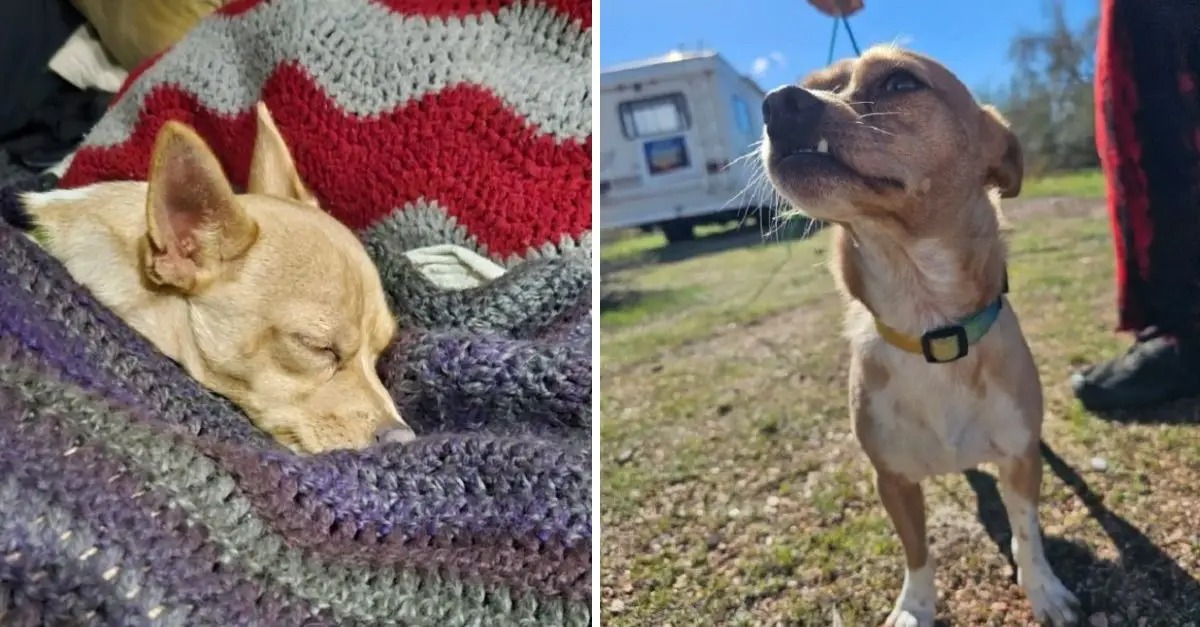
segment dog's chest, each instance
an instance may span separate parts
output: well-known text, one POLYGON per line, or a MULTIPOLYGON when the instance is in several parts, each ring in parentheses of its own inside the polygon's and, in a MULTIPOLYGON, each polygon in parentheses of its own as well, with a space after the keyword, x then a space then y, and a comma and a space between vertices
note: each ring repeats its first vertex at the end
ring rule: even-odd
POLYGON ((887 383, 879 388, 865 391, 865 411, 855 429, 869 429, 869 440, 874 454, 889 470, 915 481, 928 476, 956 472, 1022 453, 1028 445, 1031 432, 1018 404, 1011 394, 984 378, 979 386, 966 385, 961 377, 944 365, 914 364, 910 356, 880 349, 873 358, 883 363, 891 373, 887 383))

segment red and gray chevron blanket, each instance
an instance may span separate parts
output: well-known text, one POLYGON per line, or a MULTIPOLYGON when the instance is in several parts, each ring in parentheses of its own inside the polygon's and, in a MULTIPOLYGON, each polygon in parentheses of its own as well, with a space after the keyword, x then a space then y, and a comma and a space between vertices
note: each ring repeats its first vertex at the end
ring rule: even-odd
POLYGON ((73 160, 60 185, 70 187, 105 180, 143 179, 156 131, 168 119, 187 121, 213 146, 236 185, 246 180, 255 126, 252 106, 259 98, 267 104, 294 155, 301 175, 327 210, 351 227, 370 234, 389 229, 431 229, 439 235, 429 239, 468 241, 498 260, 512 261, 538 251, 579 245, 588 235, 591 223, 590 4, 585 0, 510 2, 500 0, 235 0, 172 49, 135 72, 73 160))
MULTIPOLYGON (((415 442, 295 457, 256 430, 231 404, 201 387, 96 301, 53 260, 12 228, 0 225, 0 624, 223 625, 589 625, 591 517, 590 2, 586 0, 237 0, 199 24, 184 40, 137 70, 71 162, 59 186, 144 177, 154 136, 167 119, 189 122, 213 146, 236 185, 247 178, 256 100, 266 101, 306 181, 326 209, 360 233, 378 266, 403 333, 379 365, 385 383, 419 436, 415 442), (434 286, 404 252, 436 244, 458 244, 506 267, 499 277, 467 290, 434 286)), ((0 204, 16 202, 16 188, 2 188, 0 204)))

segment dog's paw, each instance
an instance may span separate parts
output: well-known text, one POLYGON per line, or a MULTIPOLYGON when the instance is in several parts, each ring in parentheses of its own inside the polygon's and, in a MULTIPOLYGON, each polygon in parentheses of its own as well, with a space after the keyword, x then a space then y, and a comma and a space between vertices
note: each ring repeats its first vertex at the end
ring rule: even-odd
POLYGON ((1065 627, 1078 624, 1079 616, 1078 611, 1080 603, 1077 599, 1049 569, 1035 569, 1036 576, 1025 579, 1025 591, 1032 606, 1035 619, 1041 624, 1056 627, 1065 627))
POLYGON ((936 596, 934 580, 934 572, 932 563, 927 563, 923 568, 906 571, 903 585, 892 612, 884 623, 885 627, 933 627, 934 623, 936 596))
POLYGON ((933 609, 923 610, 908 609, 897 607, 888 617, 884 624, 884 627, 934 627, 934 613, 933 609))

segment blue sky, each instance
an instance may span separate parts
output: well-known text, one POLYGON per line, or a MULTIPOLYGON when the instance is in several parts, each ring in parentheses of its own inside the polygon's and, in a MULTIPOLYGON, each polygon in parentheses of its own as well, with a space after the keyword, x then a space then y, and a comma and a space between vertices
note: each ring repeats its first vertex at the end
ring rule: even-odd
MULTIPOLYGON (((812 8, 805 0, 600 0, 599 34, 601 67, 663 54, 675 49, 709 48, 722 54, 740 70, 752 76, 766 89, 788 82, 826 63, 832 27, 831 19, 812 8)), ((1006 83, 1013 70, 1007 56, 1009 41, 1018 31, 1038 28, 1044 21, 1043 0, 865 0, 865 9, 850 17, 850 25, 860 46, 865 47, 873 43, 896 42, 939 59, 959 75, 972 89, 1006 83)), ((1083 23, 1098 11, 1097 0, 1065 0, 1066 15, 1073 24, 1083 23)), ((850 56, 854 53, 843 29, 839 31, 835 57, 850 56)))

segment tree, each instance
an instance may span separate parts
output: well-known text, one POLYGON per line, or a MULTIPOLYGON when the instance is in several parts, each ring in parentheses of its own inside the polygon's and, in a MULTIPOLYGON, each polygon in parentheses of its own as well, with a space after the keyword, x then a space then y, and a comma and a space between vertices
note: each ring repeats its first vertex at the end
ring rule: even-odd
POLYGON ((1021 32, 1011 41, 1009 55, 1017 69, 1007 88, 991 98, 1006 116, 1022 142, 1028 171, 1036 174, 1051 171, 1098 167, 1099 161, 1095 148, 1093 96, 1094 54, 1099 18, 1094 17, 1080 27, 1074 28, 1068 23, 1061 0, 1050 0, 1044 6, 1045 25, 1039 30, 1021 32))

